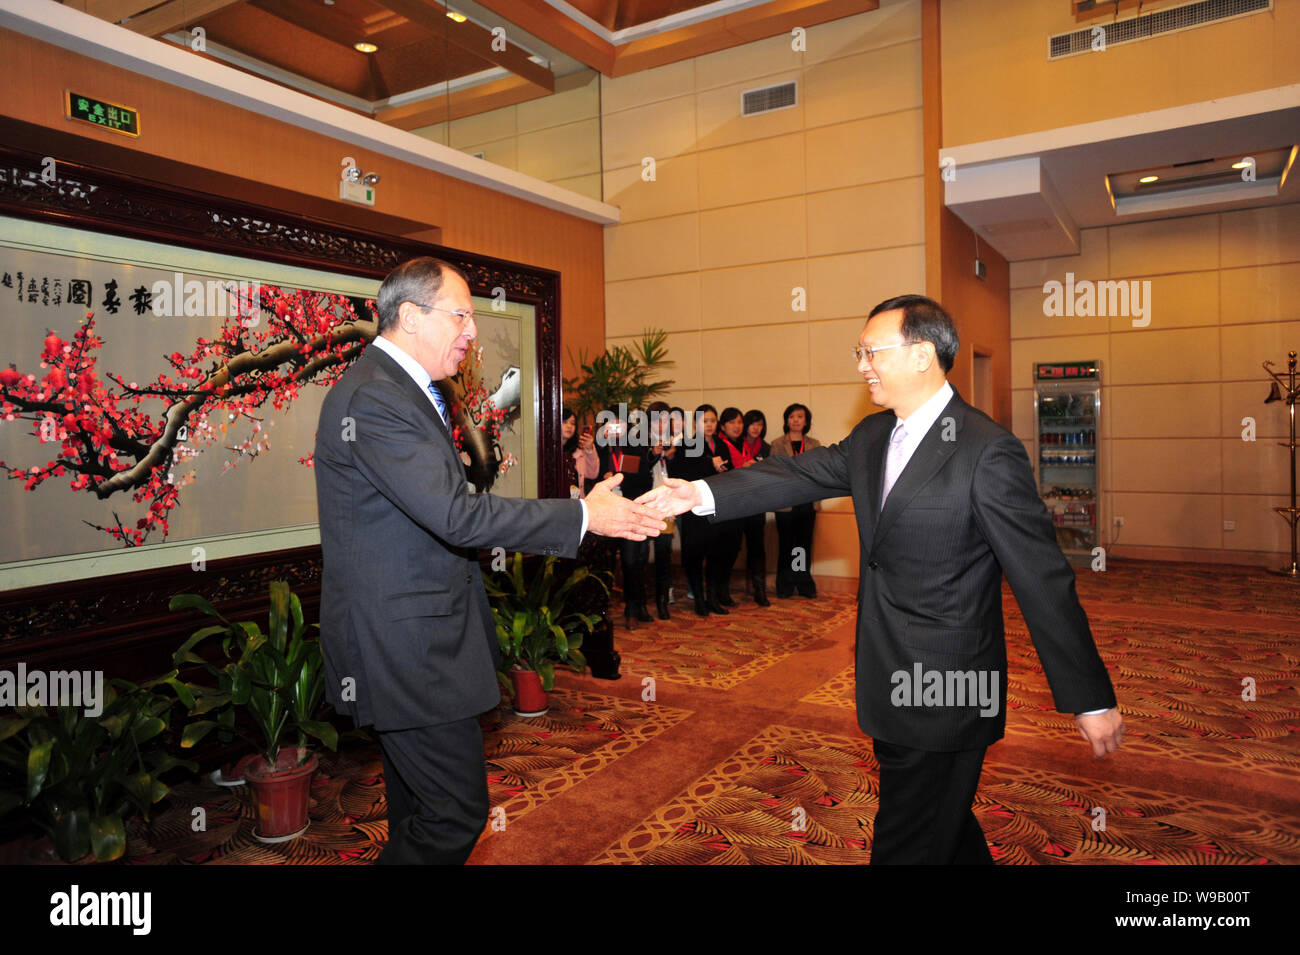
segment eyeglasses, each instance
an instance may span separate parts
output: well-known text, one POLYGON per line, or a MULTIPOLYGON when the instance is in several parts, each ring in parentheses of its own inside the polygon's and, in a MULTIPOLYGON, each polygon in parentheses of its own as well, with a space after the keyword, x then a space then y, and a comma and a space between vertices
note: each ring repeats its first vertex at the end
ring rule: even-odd
POLYGON ((472 308, 468 311, 458 310, 453 310, 434 305, 428 305, 412 301, 411 304, 415 305, 422 310, 435 310, 442 311, 455 316, 460 326, 463 327, 476 316, 472 308))
POLYGON ((873 361, 876 353, 886 350, 894 348, 920 344, 920 342, 914 341, 907 341, 877 347, 861 346, 854 346, 853 353, 856 361, 861 362, 864 358, 869 362, 873 361))

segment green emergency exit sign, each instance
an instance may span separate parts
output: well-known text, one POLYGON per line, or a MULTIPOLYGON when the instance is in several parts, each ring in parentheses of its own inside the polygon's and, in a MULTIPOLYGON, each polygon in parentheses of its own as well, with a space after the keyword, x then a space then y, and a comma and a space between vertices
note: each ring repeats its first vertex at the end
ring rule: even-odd
POLYGON ((68 118, 83 121, 133 137, 140 136, 140 126, 138 110, 101 100, 66 89, 65 94, 66 114, 68 118))

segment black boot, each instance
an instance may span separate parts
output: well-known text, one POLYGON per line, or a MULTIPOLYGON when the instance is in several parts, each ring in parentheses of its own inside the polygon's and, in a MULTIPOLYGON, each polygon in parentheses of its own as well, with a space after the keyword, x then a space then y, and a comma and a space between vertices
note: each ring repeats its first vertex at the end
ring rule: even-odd
POLYGON ((645 623, 652 623, 654 619, 647 610, 645 603, 638 603, 635 608, 635 619, 640 622, 645 623))
POLYGON ((765 576, 760 574, 756 574, 752 576, 753 593, 754 599, 757 605, 764 607, 770 606, 770 602, 767 597, 765 583, 765 576))
POLYGON ((668 608, 668 595, 666 591, 662 591, 657 594, 656 601, 658 618, 661 620, 669 620, 670 616, 668 608))
POLYGON ((709 581, 706 597, 706 603, 708 608, 711 613, 728 616, 729 612, 719 599, 719 591, 720 589, 716 580, 709 581))
POLYGON ((705 617, 709 616, 709 610, 707 602, 705 598, 705 591, 700 574, 688 574, 688 584, 694 599, 694 611, 698 616, 705 617))
POLYGON ((721 606, 726 607, 736 607, 736 602, 729 594, 730 584, 730 573, 729 571, 724 575, 720 574, 714 588, 713 592, 721 606))

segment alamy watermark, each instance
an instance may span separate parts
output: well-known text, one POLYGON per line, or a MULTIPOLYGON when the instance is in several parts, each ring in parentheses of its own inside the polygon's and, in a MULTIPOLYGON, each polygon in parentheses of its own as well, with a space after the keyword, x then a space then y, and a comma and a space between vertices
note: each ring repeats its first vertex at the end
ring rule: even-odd
POLYGON ((237 317, 245 327, 255 327, 260 321, 260 282, 186 278, 183 273, 177 272, 171 281, 159 280, 152 284, 148 306, 156 317, 203 317, 224 318, 237 317))
POLYGON ((1151 321, 1151 280, 1114 280, 1096 281, 1084 279, 1076 282, 1074 273, 1067 271, 1064 283, 1053 280, 1043 284, 1044 299, 1043 314, 1048 317, 1129 317, 1133 327, 1147 327, 1151 321))
POLYGON ((0 670, 0 707, 48 706, 82 708, 86 717, 95 718, 103 713, 103 671, 63 671, 28 670, 26 664, 19 662, 16 671, 0 670))
POLYGON ((892 685, 891 702, 894 707, 980 707, 980 716, 987 717, 998 715, 1001 697, 999 690, 999 672, 995 670, 927 670, 919 661, 914 663, 912 671, 896 670, 891 676, 892 685))

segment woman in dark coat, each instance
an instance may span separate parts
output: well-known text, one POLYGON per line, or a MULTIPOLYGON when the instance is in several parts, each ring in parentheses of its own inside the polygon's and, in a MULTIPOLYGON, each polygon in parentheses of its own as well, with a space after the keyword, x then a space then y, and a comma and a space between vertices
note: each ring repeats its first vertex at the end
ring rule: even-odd
MULTIPOLYGON (((696 409, 693 441, 680 449, 669 465, 669 476, 685 480, 702 479, 732 468, 730 456, 716 435, 717 413, 713 405, 703 404, 696 409)), ((709 551, 713 536, 712 526, 708 519, 686 512, 678 517, 682 541, 682 556, 683 568, 695 602, 695 613, 700 616, 708 616, 710 612, 726 614, 727 610, 706 591, 703 574, 705 558, 709 551)))
MULTIPOLYGON (((709 572, 707 580, 710 590, 710 598, 724 608, 736 605, 729 592, 731 574, 740 550, 744 518, 727 521, 715 521, 713 542, 708 556, 709 572)), ((741 466, 744 428, 743 413, 737 407, 727 407, 719 417, 718 435, 721 439, 721 445, 729 459, 732 470, 741 466)))
MULTIPOLYGON (((791 597, 796 587, 802 596, 814 599, 817 595, 816 586, 811 574, 813 530, 816 510, 814 504, 804 504, 776 511, 779 546, 776 580, 777 596, 783 598, 791 597)), ((819 441, 806 435, 811 426, 811 412, 804 404, 795 403, 786 408, 784 414, 784 434, 771 443, 771 455, 795 456, 819 446, 819 441)))
MULTIPOLYGON (((766 595, 766 575, 765 542, 766 513, 760 513, 741 519, 741 527, 745 542, 747 561, 747 570, 755 602, 760 606, 769 606, 770 602, 766 595)), ((743 441, 739 466, 748 467, 770 456, 770 447, 765 440, 767 427, 764 414, 758 410, 751 410, 744 415, 743 441)))

